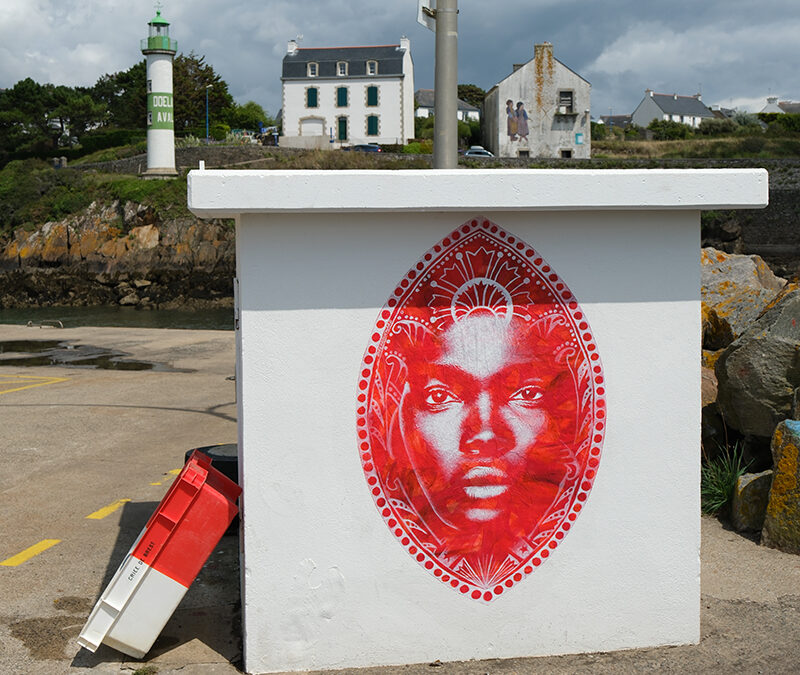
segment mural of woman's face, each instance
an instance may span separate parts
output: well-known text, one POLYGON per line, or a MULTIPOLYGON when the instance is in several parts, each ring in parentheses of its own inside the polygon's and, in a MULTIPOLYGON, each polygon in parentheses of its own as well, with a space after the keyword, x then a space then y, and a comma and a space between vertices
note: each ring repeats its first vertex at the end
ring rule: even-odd
MULTIPOLYGON (((564 537, 583 508, 596 474, 605 426, 605 385, 597 347, 582 308, 559 276, 533 248, 489 220, 477 218, 463 224, 427 251, 398 283, 378 316, 363 360, 357 400, 359 451, 368 487, 389 531, 418 563, 445 584, 473 598, 488 601, 507 591, 544 561, 564 537)), ((516 115, 509 99, 509 133, 526 128, 525 115, 516 115)))
POLYGON ((444 335, 434 358, 426 363, 413 363, 403 404, 402 423, 409 457, 437 516, 452 527, 474 529, 479 523, 506 522, 514 509, 525 511, 526 520, 537 512, 541 515, 550 506, 565 476, 571 453, 561 438, 574 427, 575 402, 570 400, 569 375, 554 362, 549 349, 537 354, 535 340, 528 339, 523 327, 487 311, 469 316, 453 324, 444 335))

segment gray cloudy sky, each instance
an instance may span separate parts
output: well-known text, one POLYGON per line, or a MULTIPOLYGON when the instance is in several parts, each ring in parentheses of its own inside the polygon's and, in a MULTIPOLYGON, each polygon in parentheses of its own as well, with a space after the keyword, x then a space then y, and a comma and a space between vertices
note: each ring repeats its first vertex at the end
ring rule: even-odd
MULTIPOLYGON (((648 87, 662 93, 703 94, 704 103, 759 111, 770 94, 785 100, 800 100, 800 72, 798 50, 800 35, 800 0, 670 0, 664 3, 645 0, 461 0, 459 20, 459 81, 488 89, 511 72, 512 64, 530 60, 535 42, 551 41, 555 57, 592 83, 592 115, 631 113, 648 87)), ((302 34, 301 47, 381 44, 396 44, 403 33, 411 39, 416 88, 433 88, 434 35, 416 23, 417 0, 163 0, 162 15, 171 22, 171 36, 178 40, 180 52, 201 54, 228 83, 231 93, 240 104, 253 99, 274 115, 280 107, 280 70, 287 40, 302 34)), ((9 87, 25 77, 56 84, 92 85, 102 74, 125 70, 142 58, 138 41, 147 34, 147 23, 154 15, 154 2, 139 0, 0 0, 0 87, 9 87)))

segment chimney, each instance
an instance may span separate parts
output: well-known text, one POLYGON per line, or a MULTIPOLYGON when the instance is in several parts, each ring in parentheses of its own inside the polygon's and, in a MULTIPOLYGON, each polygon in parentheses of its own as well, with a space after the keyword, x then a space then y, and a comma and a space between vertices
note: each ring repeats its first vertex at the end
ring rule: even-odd
POLYGON ((654 93, 654 91, 648 88, 648 89, 645 90, 646 95, 653 97, 654 93))
POLYGON ((298 49, 297 41, 294 39, 288 41, 287 50, 287 55, 293 55, 297 53, 298 49))
POLYGON ((410 39, 403 35, 400 40, 400 50, 408 52, 410 52, 410 39))
POLYGON ((552 44, 548 42, 543 42, 545 43, 535 44, 534 53, 534 60, 546 59, 551 60, 552 58, 553 49, 552 44))
POLYGON ((675 92, 673 95, 673 99, 676 100, 677 100, 678 96, 675 92))
POLYGON ((694 97, 695 98, 699 101, 702 101, 701 93, 696 93, 694 97))

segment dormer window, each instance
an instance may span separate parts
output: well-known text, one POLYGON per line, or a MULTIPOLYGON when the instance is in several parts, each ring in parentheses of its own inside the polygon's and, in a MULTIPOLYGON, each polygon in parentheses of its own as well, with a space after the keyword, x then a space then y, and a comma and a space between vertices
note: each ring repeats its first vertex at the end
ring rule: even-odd
POLYGON ((348 66, 347 62, 341 61, 337 63, 337 76, 347 76, 348 72, 348 66))
POLYGON ((367 74, 371 76, 377 75, 378 71, 378 66, 377 61, 369 60, 371 61, 367 61, 367 74))
POLYGON ((318 64, 315 62, 309 62, 307 65, 307 77, 318 77, 318 64))

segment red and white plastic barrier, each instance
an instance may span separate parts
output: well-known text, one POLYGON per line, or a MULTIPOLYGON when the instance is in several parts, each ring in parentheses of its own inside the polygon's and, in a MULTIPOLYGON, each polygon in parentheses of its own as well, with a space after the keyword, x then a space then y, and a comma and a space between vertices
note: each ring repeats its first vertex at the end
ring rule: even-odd
POLYGON ((210 465, 212 460, 202 453, 195 451, 144 528, 92 611, 78 639, 79 644, 94 652, 102 642, 134 658, 142 658, 149 650, 238 511, 236 501, 241 493, 240 487, 210 465))

